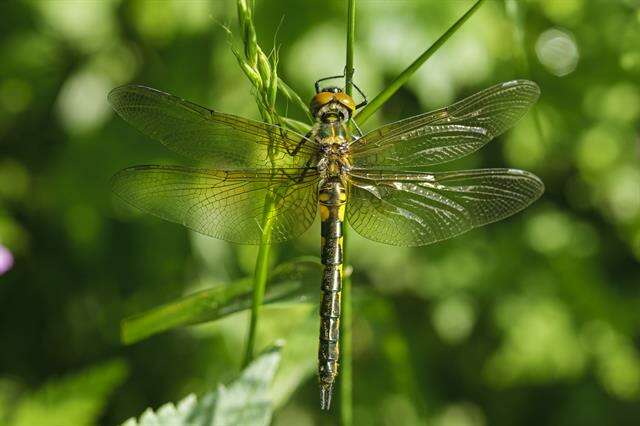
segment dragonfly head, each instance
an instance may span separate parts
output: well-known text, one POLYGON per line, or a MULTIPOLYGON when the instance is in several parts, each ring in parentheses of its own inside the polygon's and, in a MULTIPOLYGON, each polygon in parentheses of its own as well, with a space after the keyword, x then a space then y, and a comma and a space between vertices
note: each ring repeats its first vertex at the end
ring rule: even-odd
POLYGON ((323 89, 314 96, 311 102, 310 107, 314 117, 319 118, 323 121, 340 121, 348 119, 356 109, 356 104, 352 97, 343 92, 339 87, 329 87, 323 89))

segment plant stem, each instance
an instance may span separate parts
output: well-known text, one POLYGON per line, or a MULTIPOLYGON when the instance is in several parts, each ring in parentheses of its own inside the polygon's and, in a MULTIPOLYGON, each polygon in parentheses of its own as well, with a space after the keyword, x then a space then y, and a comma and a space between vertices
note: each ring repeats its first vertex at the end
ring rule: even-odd
MULTIPOLYGON (((505 0, 505 5, 506 13, 513 23, 514 35, 515 41, 520 47, 519 53, 517 54, 522 72, 529 78, 531 78, 531 70, 530 63, 526 47, 526 42, 524 26, 524 10, 525 6, 519 4, 517 0, 505 0)), ((534 108, 532 112, 533 116, 534 124, 537 136, 541 144, 545 145, 545 140, 543 132, 538 108, 534 108)))
POLYGON ((461 17, 439 38, 410 65, 400 74, 394 79, 392 83, 381 92, 359 112, 356 116, 358 123, 362 124, 390 98, 397 90, 401 88, 418 69, 456 32, 477 10, 485 0, 477 0, 473 6, 461 17))
POLYGON ((346 54, 345 77, 345 92, 351 96, 353 87, 352 81, 354 72, 354 53, 355 31, 355 0, 348 0, 347 36, 346 43, 346 54))
MULTIPOLYGON (((237 4, 239 24, 243 35, 244 57, 238 52, 234 52, 240 66, 256 89, 255 95, 258 108, 263 120, 271 125, 279 121, 275 111, 275 103, 278 87, 277 65, 278 61, 277 50, 269 57, 264 53, 258 44, 252 17, 253 13, 253 3, 246 0, 238 0, 237 4)), ((254 273, 251 314, 244 359, 242 364, 243 368, 252 361, 255 350, 255 343, 260 312, 264 297, 268 275, 271 233, 276 203, 275 194, 269 191, 265 197, 261 226, 262 232, 254 273)), ((268 148, 268 155, 271 161, 272 174, 276 168, 273 155, 274 149, 271 143, 268 148)), ((289 96, 293 96, 293 91, 286 87, 290 91, 289 96)))
POLYGON ((346 248, 348 229, 345 222, 343 229, 343 260, 346 273, 343 280, 342 298, 341 347, 341 367, 340 390, 340 420, 342 426, 351 426, 353 423, 353 396, 352 392, 353 386, 352 363, 352 289, 347 252, 346 248))
MULTIPOLYGON (((341 367, 340 390, 340 422, 342 426, 349 426, 353 425, 352 362, 352 315, 351 284, 350 273, 344 274, 342 293, 341 311, 342 316, 341 329, 341 367)), ((352 94, 353 86, 352 81, 354 70, 355 13, 355 0, 348 0, 347 36, 346 43, 345 91, 348 95, 352 94)), ((348 227, 345 220, 343 228, 343 270, 349 270, 347 243, 348 227)))
MULTIPOLYGON (((261 244, 260 244, 254 272, 253 292, 249 330, 242 367, 246 367, 253 359, 259 314, 264 297, 268 275, 269 257, 271 246, 267 243, 271 233, 269 214, 266 213, 263 223, 267 226, 264 230, 261 244)), ((267 197, 267 211, 273 210, 274 205, 271 197, 267 197)))

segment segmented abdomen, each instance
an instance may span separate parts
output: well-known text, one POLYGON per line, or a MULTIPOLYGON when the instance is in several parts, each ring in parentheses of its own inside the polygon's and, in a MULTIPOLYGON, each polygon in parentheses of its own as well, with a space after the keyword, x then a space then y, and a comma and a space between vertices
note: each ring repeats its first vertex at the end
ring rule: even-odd
POLYGON ((321 217, 321 261, 324 266, 321 289, 322 293, 322 299, 320 307, 320 333, 318 358, 319 364, 318 369, 321 397, 321 405, 323 409, 328 409, 330 405, 333 383, 338 373, 339 345, 339 326, 342 278, 342 229, 347 198, 345 187, 339 179, 328 179, 321 184, 319 192, 319 205, 321 217))

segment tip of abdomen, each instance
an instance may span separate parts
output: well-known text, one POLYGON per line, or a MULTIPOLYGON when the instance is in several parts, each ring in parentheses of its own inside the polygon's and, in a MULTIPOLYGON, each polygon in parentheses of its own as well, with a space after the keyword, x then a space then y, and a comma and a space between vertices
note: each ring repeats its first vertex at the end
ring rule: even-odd
POLYGON ((320 404, 322 410, 328 410, 330 409, 332 393, 333 383, 320 383, 320 404))

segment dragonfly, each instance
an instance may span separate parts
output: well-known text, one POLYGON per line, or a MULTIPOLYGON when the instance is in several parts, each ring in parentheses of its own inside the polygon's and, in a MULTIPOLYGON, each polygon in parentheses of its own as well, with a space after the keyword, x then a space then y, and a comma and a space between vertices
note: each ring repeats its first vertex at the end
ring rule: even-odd
POLYGON ((321 260, 322 264, 318 369, 321 409, 330 409, 332 391, 338 372, 341 294, 343 275, 343 231, 345 219, 358 234, 373 241, 399 246, 422 246, 442 241, 512 215, 533 203, 544 191, 543 181, 530 172, 507 168, 433 172, 433 166, 458 159, 476 151, 514 125, 538 99, 540 92, 536 83, 524 79, 500 83, 446 107, 388 124, 363 134, 353 122, 365 100, 359 104, 339 87, 320 87, 320 79, 315 85, 315 94, 310 104, 315 123, 306 135, 283 126, 251 120, 209 109, 167 93, 139 85, 127 85, 111 90, 108 99, 119 116, 143 133, 196 163, 192 167, 173 165, 142 165, 123 169, 112 178, 112 188, 117 196, 134 207, 202 234, 235 243, 264 244, 279 243, 299 236, 311 226, 318 211, 321 219, 321 260))

